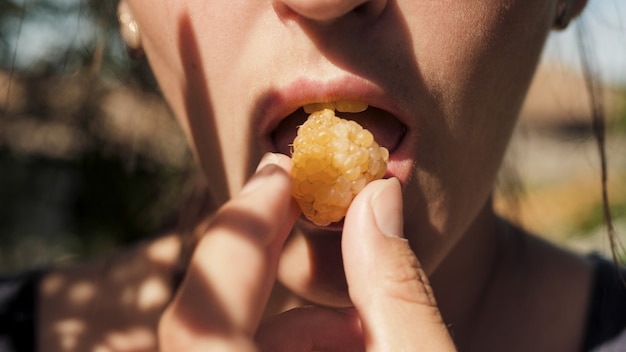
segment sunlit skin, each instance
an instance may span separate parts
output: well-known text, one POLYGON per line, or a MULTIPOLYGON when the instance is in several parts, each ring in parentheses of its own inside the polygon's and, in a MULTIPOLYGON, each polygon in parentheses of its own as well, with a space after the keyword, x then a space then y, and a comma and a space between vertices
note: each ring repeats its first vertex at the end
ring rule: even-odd
MULTIPOLYGON (((229 317, 230 325, 214 321, 186 321, 196 329, 183 336, 191 344, 202 326, 221 342, 249 349, 260 320, 271 318, 256 338, 273 347, 288 325, 273 317, 287 309, 311 303, 323 307, 342 308, 356 306, 363 331, 357 327, 351 310, 341 324, 328 310, 307 311, 328 325, 336 324, 371 350, 424 331, 435 331, 425 344, 434 350, 451 350, 448 325, 460 350, 530 350, 539 341, 551 351, 569 351, 579 347, 590 275, 585 263, 499 221, 491 209, 490 198, 495 179, 547 35, 554 25, 557 1, 534 0, 470 1, 401 0, 343 1, 295 0, 272 1, 128 0, 128 7, 141 27, 142 45, 165 97, 189 139, 198 162, 219 205, 229 201, 208 234, 255 229, 229 229, 231 213, 254 214, 262 224, 273 223, 262 237, 208 236, 198 246, 185 282, 161 324, 176 321, 183 327, 184 310, 193 307, 229 317), (260 176, 272 190, 254 190, 238 195, 266 152, 289 154, 285 142, 296 132, 283 127, 304 104, 342 100, 367 102, 369 111, 351 117, 367 122, 369 131, 391 151, 386 181, 375 182, 351 208, 342 230, 339 226, 323 229, 297 218, 297 210, 284 194, 289 188, 290 161, 283 155, 267 155, 262 164, 271 166, 260 176), (396 268, 392 280, 403 281, 406 272, 420 299, 444 318, 425 322, 426 311, 408 309, 410 317, 396 318, 402 306, 375 300, 376 309, 366 310, 371 295, 362 293, 388 280, 377 268, 396 268), (235 268, 215 271, 216 259, 228 248, 235 248, 231 254, 247 258, 244 272, 235 268), (369 240, 366 224, 402 233, 406 239, 369 240), (377 243, 402 259, 397 263, 366 246, 377 243), (220 306, 210 305, 212 299, 198 293, 215 291, 215 297, 230 297, 220 306), (208 288, 201 283, 208 277, 221 285, 208 288), (267 295, 267 302, 255 300, 257 291, 267 295), (373 199, 384 207, 369 211, 373 199), (387 223, 371 223, 382 213, 387 223), (389 209, 403 209, 403 216, 391 214, 389 209), (543 318, 548 315, 560 323, 554 325, 543 318), (246 284, 238 287, 236 278, 238 274, 246 284), (428 275, 437 304, 426 283, 428 275)), ((300 321, 296 311, 281 316, 288 322, 300 321)), ((306 325, 303 329, 314 335, 318 327, 306 325)), ((574 10, 582 10, 584 0, 574 10)))
MULTIPOLYGON (((377 12, 351 13, 319 22, 298 15, 286 7, 290 2, 167 1, 157 6, 147 1, 129 2, 142 29, 144 48, 166 97, 194 144, 197 155, 215 192, 222 202, 240 189, 263 152, 270 149, 257 127, 265 117, 260 109, 271 94, 295 95, 283 91, 304 79, 312 82, 302 95, 284 103, 293 108, 318 99, 315 93, 362 100, 362 88, 354 94, 349 87, 355 81, 384 92, 395 108, 406 114, 404 122, 408 128, 405 151, 390 164, 390 171, 403 183, 405 208, 411 216, 405 216, 405 231, 427 272, 431 274, 467 230, 487 201, 519 108, 545 39, 555 18, 555 1, 393 1, 377 12), (337 85, 327 93, 321 90, 324 85, 337 85)), ((284 254, 280 274, 286 285, 310 299, 328 304, 344 305, 348 303, 340 283, 329 285, 337 290, 333 297, 315 298, 312 282, 319 280, 328 296, 328 280, 310 275, 306 270, 317 263, 301 262, 304 239, 297 238, 284 254)), ((315 251, 326 251, 325 247, 338 245, 338 236, 308 236, 315 251)), ((312 11, 325 12, 311 3, 312 11)), ((466 236, 486 236, 486 232, 466 236)), ((488 218, 481 227, 490 226, 488 218)), ((297 5, 306 7, 306 0, 297 5)))

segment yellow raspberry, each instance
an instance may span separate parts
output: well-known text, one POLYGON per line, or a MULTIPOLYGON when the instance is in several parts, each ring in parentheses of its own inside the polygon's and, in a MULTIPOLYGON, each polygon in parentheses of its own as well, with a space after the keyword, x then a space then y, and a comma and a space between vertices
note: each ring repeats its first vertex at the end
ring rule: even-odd
POLYGON ((325 226, 343 219, 352 200, 369 182, 384 177, 389 156, 389 151, 375 142, 372 134, 357 123, 337 117, 333 110, 325 109, 312 113, 304 124, 298 128, 297 135, 293 142, 292 151, 293 168, 292 172, 293 186, 292 193, 306 217, 319 226, 325 226))

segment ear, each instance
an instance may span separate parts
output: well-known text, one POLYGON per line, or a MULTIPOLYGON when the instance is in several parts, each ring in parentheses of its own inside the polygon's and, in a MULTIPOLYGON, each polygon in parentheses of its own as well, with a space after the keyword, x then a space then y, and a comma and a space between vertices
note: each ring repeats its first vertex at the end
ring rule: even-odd
POLYGON ((561 30, 565 29, 569 25, 570 21, 580 15, 587 4, 588 0, 558 0, 556 7, 556 14, 553 26, 556 30, 561 30))
POLYGON ((572 5, 571 16, 572 19, 578 17, 582 12, 586 6, 588 2, 588 0, 574 0, 574 4, 572 5))
POLYGON ((118 5, 118 10, 119 30, 122 38, 126 45, 128 54, 134 59, 138 59, 143 57, 143 53, 140 28, 135 19, 133 13, 126 0, 121 0, 118 5))

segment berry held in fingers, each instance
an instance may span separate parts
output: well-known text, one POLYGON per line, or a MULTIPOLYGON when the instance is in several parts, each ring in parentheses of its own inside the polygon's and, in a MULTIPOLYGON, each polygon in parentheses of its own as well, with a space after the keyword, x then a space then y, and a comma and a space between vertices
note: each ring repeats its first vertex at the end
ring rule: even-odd
POLYGON ((292 193, 305 216, 318 226, 325 226, 343 219, 352 200, 369 182, 385 176, 389 154, 388 149, 379 146, 373 137, 372 133, 362 127, 356 122, 337 117, 332 109, 324 109, 312 113, 304 124, 298 128, 297 135, 293 142, 293 149, 292 153, 293 167, 292 173, 293 185, 292 193))

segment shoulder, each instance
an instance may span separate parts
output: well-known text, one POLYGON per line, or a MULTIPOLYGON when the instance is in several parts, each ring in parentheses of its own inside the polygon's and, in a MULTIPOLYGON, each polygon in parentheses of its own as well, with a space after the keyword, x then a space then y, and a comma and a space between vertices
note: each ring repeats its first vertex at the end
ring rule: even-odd
POLYGON ((37 343, 40 349, 47 351, 64 351, 66 341, 71 341, 77 346, 74 350, 86 351, 96 350, 104 346, 109 346, 114 335, 118 350, 155 350, 156 336, 154 335, 161 312, 170 299, 174 289, 180 258, 182 240, 177 234, 169 234, 124 248, 120 248, 100 257, 50 270, 40 283, 37 318, 37 343))
POLYGON ((626 351, 626 330, 624 330, 616 337, 608 341, 601 344, 601 345, 594 348, 592 352, 621 352, 626 351))
MULTIPOLYGON (((620 343, 621 348, 626 349, 626 267, 622 267, 618 268, 614 263, 597 255, 593 255, 588 258, 593 266, 593 277, 585 337, 584 350, 587 351, 593 350, 604 344, 608 347, 610 343, 620 343)), ((599 349, 603 351, 614 351, 611 349, 599 349)))

